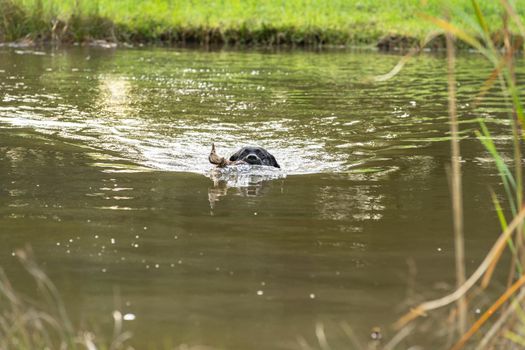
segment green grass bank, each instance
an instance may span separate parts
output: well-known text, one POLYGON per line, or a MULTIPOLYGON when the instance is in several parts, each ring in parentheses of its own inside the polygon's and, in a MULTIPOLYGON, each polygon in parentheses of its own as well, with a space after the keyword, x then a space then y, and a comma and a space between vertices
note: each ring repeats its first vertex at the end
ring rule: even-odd
MULTIPOLYGON (((329 45, 376 45, 384 41, 388 48, 411 45, 435 28, 433 24, 417 15, 423 13, 435 16, 442 16, 446 10, 456 23, 473 15, 472 2, 465 0, 407 0, 387 1, 365 0, 265 0, 195 0, 191 1, 159 0, 153 1, 135 0, 0 0, 0 42, 11 42, 25 38, 38 41, 82 42, 99 39, 116 42, 176 44, 181 43, 251 45, 278 45, 282 44, 304 46, 329 45), (443 7, 445 2, 449 10, 443 7)), ((499 1, 482 1, 480 6, 488 21, 495 28, 501 28, 501 6, 499 1)), ((521 17, 525 11, 521 7, 521 17)))

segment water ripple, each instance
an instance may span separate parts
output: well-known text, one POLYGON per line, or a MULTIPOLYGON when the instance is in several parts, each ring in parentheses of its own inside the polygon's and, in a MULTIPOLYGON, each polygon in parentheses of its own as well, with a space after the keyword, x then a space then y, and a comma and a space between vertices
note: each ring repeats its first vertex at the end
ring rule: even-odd
MULTIPOLYGON (((314 57, 290 55, 251 55, 247 60, 244 53, 218 53, 124 50, 115 52, 109 60, 105 52, 92 52, 89 59, 73 65, 65 55, 20 56, 4 50, 0 70, 6 78, 2 83, 4 93, 0 107, 0 126, 14 128, 31 128, 38 132, 79 142, 102 154, 107 153, 138 166, 135 170, 154 169, 208 174, 212 167, 206 160, 212 143, 217 143, 220 155, 227 156, 243 145, 258 145, 266 148, 276 156, 285 174, 332 173, 354 172, 356 168, 390 171, 396 168, 395 157, 403 156, 407 150, 428 147, 433 143, 448 140, 446 84, 437 67, 442 61, 420 60, 418 69, 409 67, 392 81, 373 84, 363 82, 366 74, 384 73, 396 61, 397 57, 376 55, 372 61, 369 55, 328 53, 314 57), (43 68, 36 80, 31 66, 36 59, 43 68), (376 159, 385 159, 381 165, 376 159)), ((497 115, 506 109, 497 93, 486 98, 489 103, 479 114, 473 114, 467 102, 462 102, 459 109, 466 123, 475 123, 463 130, 465 137, 471 137, 478 117, 483 116, 490 122, 507 126, 497 115)), ((476 57, 459 60, 459 98, 472 90, 479 79, 471 77, 463 67, 476 57)), ((109 166, 111 162, 97 161, 93 164, 113 172, 130 170, 128 165, 109 166)))

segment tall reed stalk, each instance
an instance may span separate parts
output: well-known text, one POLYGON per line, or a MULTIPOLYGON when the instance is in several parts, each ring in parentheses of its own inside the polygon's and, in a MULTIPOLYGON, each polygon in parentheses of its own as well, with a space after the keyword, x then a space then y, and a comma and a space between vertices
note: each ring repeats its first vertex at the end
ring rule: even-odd
MULTIPOLYGON (((439 27, 447 39, 448 93, 451 141, 451 187, 454 227, 457 288, 450 294, 438 299, 424 302, 399 319, 395 326, 403 329, 416 318, 438 308, 449 307, 453 309, 461 333, 451 349, 459 350, 468 345, 476 344, 475 348, 518 349, 525 346, 525 311, 523 303, 525 299, 525 244, 524 233, 525 207, 523 203, 523 171, 522 148, 525 137, 522 126, 525 121, 524 109, 515 72, 515 54, 525 40, 525 28, 513 2, 509 0, 499 0, 502 17, 502 28, 491 28, 476 0, 470 0, 475 17, 471 18, 457 9, 445 9, 462 15, 461 22, 466 24, 461 27, 448 20, 426 15, 424 17, 439 27), (507 161, 496 145, 489 129, 483 119, 479 119, 480 128, 476 135, 492 158, 497 169, 506 195, 506 202, 502 203, 493 193, 494 208, 501 225, 502 232, 478 268, 466 279, 465 274, 460 153, 458 135, 458 119, 456 107, 456 85, 454 67, 454 37, 475 49, 493 65, 493 70, 483 84, 474 102, 475 107, 481 105, 487 92, 495 87, 499 86, 504 99, 509 120, 513 154, 512 161, 507 161), (480 290, 489 290, 488 295, 494 295, 496 288, 491 282, 493 274, 503 255, 506 246, 510 249, 511 262, 507 287, 501 295, 476 320, 469 320, 467 315, 471 313, 465 300, 474 299, 480 290), (484 326, 487 330, 484 336, 478 335, 484 326), (479 336, 477 344, 472 339, 479 336)), ((403 65, 412 52, 400 61, 403 65)), ((393 70, 400 71, 398 67, 393 70)))
MULTIPOLYGON (((456 279, 458 288, 465 283, 465 268, 464 247, 463 224, 463 209, 460 149, 458 131, 458 123, 456 103, 455 57, 454 46, 454 39, 451 33, 447 33, 446 36, 448 79, 448 106, 450 121, 451 145, 451 170, 452 204, 454 228, 455 246, 456 279)), ((463 296, 457 301, 458 311, 458 329, 460 333, 465 333, 467 324, 467 306, 465 297, 463 296)))

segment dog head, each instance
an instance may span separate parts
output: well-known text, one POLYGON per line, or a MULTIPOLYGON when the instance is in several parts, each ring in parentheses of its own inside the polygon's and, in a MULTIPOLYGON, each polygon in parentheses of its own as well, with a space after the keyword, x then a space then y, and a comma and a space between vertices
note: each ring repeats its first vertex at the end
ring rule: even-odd
POLYGON ((249 164, 256 165, 262 165, 271 166, 275 167, 280 168, 274 156, 264 149, 260 147, 244 147, 238 151, 230 157, 229 161, 242 161, 249 164))

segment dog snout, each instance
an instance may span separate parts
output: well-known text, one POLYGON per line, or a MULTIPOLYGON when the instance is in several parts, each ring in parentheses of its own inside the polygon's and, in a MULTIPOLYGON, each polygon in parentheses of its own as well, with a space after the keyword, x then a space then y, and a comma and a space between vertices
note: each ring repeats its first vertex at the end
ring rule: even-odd
POLYGON ((251 161, 255 161, 259 160, 259 157, 257 155, 253 154, 249 154, 246 158, 246 159, 251 161))

